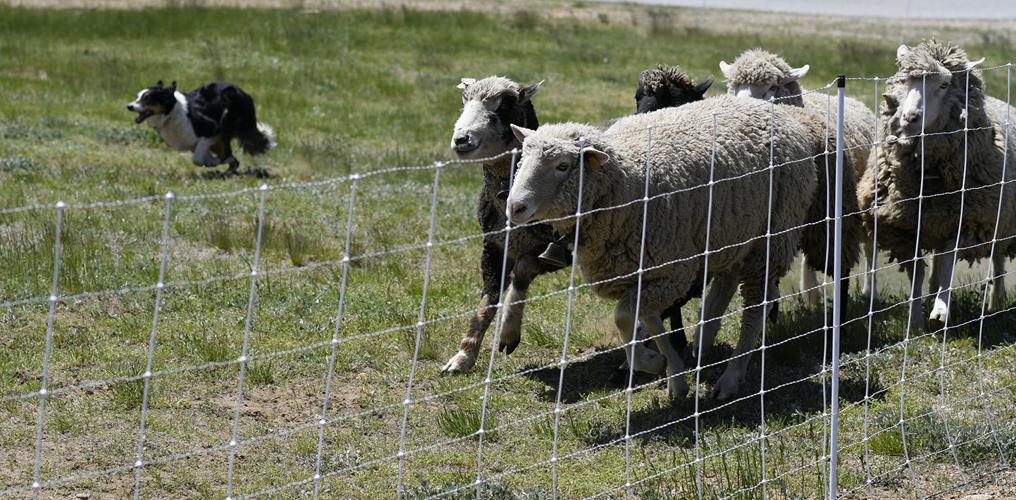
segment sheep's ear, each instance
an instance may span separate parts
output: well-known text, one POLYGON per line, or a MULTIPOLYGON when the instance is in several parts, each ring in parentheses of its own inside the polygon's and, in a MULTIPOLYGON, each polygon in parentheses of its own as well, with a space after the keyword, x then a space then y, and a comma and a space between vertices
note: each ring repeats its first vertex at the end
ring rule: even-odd
POLYGON ((520 142, 524 142, 525 138, 535 131, 522 127, 515 124, 511 124, 511 128, 516 138, 520 142))
POLYGON ((709 76, 708 78, 700 83, 694 87, 694 92, 702 97, 714 82, 713 76, 709 76))
POLYGON ((610 161, 610 157, 608 154, 593 148, 584 148, 583 151, 585 164, 593 171, 599 171, 610 161))
POLYGON ((805 76, 810 69, 810 65, 807 64, 799 68, 794 68, 789 71, 787 78, 789 80, 799 80, 805 76))
POLYGON ((966 70, 970 70, 983 63, 985 59, 983 56, 981 59, 975 61, 971 61, 966 64, 966 70))
POLYGON ((533 96, 538 91, 540 87, 546 80, 542 80, 534 84, 520 89, 518 102, 521 104, 530 101, 533 96))
POLYGON ((896 55, 897 61, 900 61, 907 56, 910 52, 910 48, 905 45, 906 44, 902 44, 897 48, 896 55))
POLYGON ((460 83, 455 87, 462 90, 464 90, 470 85, 476 82, 476 79, 462 77, 460 83))
POLYGON ((719 64, 721 71, 725 78, 730 79, 733 77, 733 70, 732 66, 725 62, 721 60, 719 64))
POLYGON ((899 107, 898 99, 894 95, 887 93, 883 94, 886 105, 889 109, 894 110, 899 107))

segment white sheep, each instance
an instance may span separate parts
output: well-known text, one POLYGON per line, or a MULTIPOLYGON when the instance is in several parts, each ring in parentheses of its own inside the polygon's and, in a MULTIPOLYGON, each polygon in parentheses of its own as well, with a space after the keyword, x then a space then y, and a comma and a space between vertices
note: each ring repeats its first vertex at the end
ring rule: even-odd
POLYGON ((582 215, 578 230, 580 242, 574 253, 583 275, 596 294, 617 301, 614 318, 629 355, 635 322, 639 320, 667 359, 668 391, 672 398, 682 398, 688 392, 681 357, 666 340, 660 312, 686 293, 702 269, 707 233, 709 238, 708 271, 716 280, 732 279, 741 283, 746 306, 736 353, 713 391, 718 398, 728 398, 737 392, 745 373, 749 356, 762 325, 766 285, 787 273, 800 239, 800 231, 788 230, 803 223, 817 182, 804 127, 781 109, 758 101, 720 97, 621 119, 606 131, 571 123, 545 126, 535 131, 512 126, 523 145, 522 159, 507 202, 513 224, 545 219, 561 234, 575 230, 579 195, 580 171, 582 176, 582 215), (642 247, 643 197, 649 167, 649 195, 644 253, 642 247), (773 140, 774 166, 770 169, 770 145, 773 140), (712 119, 715 115, 718 122, 714 143, 712 119), (639 266, 644 270, 639 291, 639 266), (770 117, 777 121, 775 129, 770 128, 770 117), (706 225, 711 203, 711 224, 706 225))
MULTIPOLYGON (((811 112, 814 116, 805 118, 828 139, 828 150, 832 150, 835 145, 836 106, 831 105, 826 95, 814 93, 804 94, 799 82, 808 72, 810 65, 793 68, 780 56, 761 49, 750 49, 738 56, 731 65, 721 60, 720 68, 726 79, 729 94, 766 100, 772 99, 781 104, 799 107, 811 112)), ((843 214, 855 214, 858 210, 855 182, 863 176, 873 144, 875 116, 861 101, 847 97, 845 101, 844 126, 844 187, 843 214)), ((800 284, 810 302, 817 305, 822 295, 816 276, 816 271, 832 270, 831 255, 832 236, 827 237, 825 224, 814 224, 806 232, 802 249, 805 255, 800 284)), ((843 230, 844 240, 843 255, 844 269, 848 270, 859 261, 864 262, 867 269, 871 264, 869 246, 861 244, 866 239, 861 221, 856 216, 844 218, 843 230)), ((827 193, 826 185, 832 188, 832 170, 826 173, 826 165, 833 166, 833 162, 820 157, 817 162, 820 173, 818 192, 810 221, 816 222, 832 214, 831 207, 833 197, 827 193)), ((875 273, 866 273, 861 294, 868 297, 874 292, 875 273)))
POLYGON ((880 135, 884 139, 872 157, 878 168, 869 170, 859 187, 861 206, 870 206, 878 194, 878 212, 864 214, 866 224, 878 223, 878 243, 906 268, 912 280, 910 312, 911 327, 921 328, 925 318, 919 297, 924 271, 921 253, 934 252, 934 265, 930 282, 935 298, 930 320, 944 325, 948 319, 954 263, 957 257, 969 260, 991 257, 993 270, 989 309, 995 312, 1005 304, 1004 259, 1016 253, 1016 187, 1011 184, 1016 178, 1013 167, 1005 165, 1006 151, 1016 145, 1016 134, 1007 125, 1016 114, 1016 109, 986 95, 978 66, 984 59, 971 62, 964 50, 956 46, 929 40, 912 49, 902 44, 897 51, 898 72, 887 83, 880 135))

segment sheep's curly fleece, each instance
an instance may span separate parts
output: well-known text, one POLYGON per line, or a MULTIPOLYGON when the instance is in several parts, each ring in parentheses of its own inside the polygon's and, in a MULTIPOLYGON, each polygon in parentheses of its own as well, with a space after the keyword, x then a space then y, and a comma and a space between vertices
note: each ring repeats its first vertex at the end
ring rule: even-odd
MULTIPOLYGON (((738 56, 732 64, 734 75, 727 75, 728 93, 732 95, 736 92, 736 85, 751 83, 763 83, 776 84, 784 81, 793 68, 780 56, 760 48, 747 50, 738 56)), ((801 99, 802 90, 799 83, 795 80, 787 82, 783 85, 784 91, 776 96, 786 103, 800 106, 804 105, 801 99)))
MULTIPOLYGON (((650 166, 650 195, 681 191, 649 201, 644 265, 647 269, 676 260, 675 264, 645 271, 643 281, 662 279, 668 282, 663 293, 642 295, 642 311, 660 311, 685 293, 703 266, 701 258, 708 229, 710 241, 709 273, 736 272, 761 301, 765 277, 777 279, 788 271, 800 238, 800 231, 785 231, 804 222, 816 181, 806 129, 780 108, 775 113, 779 125, 774 132, 776 168, 772 169, 772 238, 765 239, 770 188, 770 106, 764 102, 723 96, 681 106, 623 118, 607 130, 573 123, 545 125, 526 138, 523 155, 529 150, 573 144, 582 137, 588 145, 611 155, 609 163, 597 172, 589 169, 584 181, 583 211, 620 205, 643 197, 647 160, 647 127, 653 126, 650 166), (718 116, 711 227, 706 227, 713 142, 712 113, 718 116), (766 245, 770 250, 768 269, 766 263, 766 245)), ((582 216, 576 255, 586 282, 608 281, 593 285, 593 291, 604 297, 620 300, 635 287, 636 275, 615 279, 637 270, 639 263, 643 206, 640 202, 582 216)), ((573 176, 563 184, 548 208, 548 214, 574 214, 578 199, 578 176, 573 176)), ((573 218, 550 223, 560 232, 567 233, 575 227, 573 218)))
MULTIPOLYGON (((864 221, 869 228, 877 221, 879 245, 888 250, 890 257, 901 262, 907 262, 914 257, 916 239, 922 250, 942 250, 956 240, 956 228, 961 227, 960 247, 971 247, 960 252, 959 258, 970 260, 990 256, 997 214, 999 214, 996 254, 1012 256, 1016 253, 1016 244, 1012 239, 1016 234, 1016 173, 1011 165, 1004 165, 1006 142, 1004 125, 1008 115, 1016 118, 1016 110, 1000 100, 985 96, 980 71, 975 69, 969 71, 969 91, 966 86, 968 57, 961 48, 931 40, 914 47, 898 64, 899 72, 887 82, 887 95, 897 95, 900 102, 907 77, 920 75, 924 72, 953 71, 950 89, 943 104, 948 120, 940 130, 947 133, 925 136, 923 149, 920 138, 900 140, 899 110, 887 105, 882 111, 880 136, 885 138, 873 154, 874 165, 862 180, 859 195, 863 207, 873 206, 877 193, 879 205, 875 211, 865 210, 864 221), (969 130, 965 135, 963 116, 967 93, 969 92, 969 130), (962 205, 962 226, 960 219, 964 164, 967 172, 962 205), (919 194, 921 215, 920 235, 917 231, 919 194), (924 185, 921 193, 922 149, 923 157, 924 185), (998 189, 1005 175, 1001 201, 998 189)), ((1008 149, 1016 146, 1016 134, 1009 130, 1008 149)))
MULTIPOLYGON (((792 68, 781 56, 759 48, 747 50, 737 57, 731 65, 735 74, 727 76, 728 93, 733 95, 740 84, 760 83, 779 84, 781 90, 776 95, 777 102, 808 108, 827 118, 825 122, 830 136, 835 137, 836 115, 836 102, 826 94, 813 92, 805 93, 797 80, 786 81, 792 68)), ((875 114, 858 100, 848 97, 845 100, 844 126, 845 152, 848 164, 852 165, 858 177, 862 176, 870 153, 874 135, 875 114)))
POLYGON ((682 69, 678 66, 668 66, 660 64, 655 68, 644 70, 640 75, 639 86, 649 93, 654 94, 667 86, 668 82, 685 90, 694 90, 695 84, 689 75, 682 69))
MULTIPOLYGON (((821 224, 831 213, 834 199, 831 195, 835 174, 833 158, 824 153, 835 149, 835 133, 836 107, 826 95, 818 93, 803 94, 797 79, 788 79, 792 67, 780 56, 762 49, 750 49, 737 57, 730 67, 733 74, 728 76, 728 94, 733 95, 740 85, 763 85, 776 84, 780 87, 775 102, 784 105, 793 117, 806 125, 816 149, 812 153, 815 157, 815 167, 819 182, 809 213, 808 222, 812 224, 805 229, 801 249, 811 266, 817 270, 827 269, 831 275, 831 258, 834 240, 829 236, 826 224, 821 224)), ((845 151, 844 185, 843 214, 854 214, 858 213, 857 180, 863 175, 870 152, 873 132, 874 114, 858 101, 848 98, 845 101, 844 125, 845 151)), ((859 216, 844 217, 842 256, 845 268, 849 269, 860 261, 860 244, 865 240, 864 227, 859 216)))

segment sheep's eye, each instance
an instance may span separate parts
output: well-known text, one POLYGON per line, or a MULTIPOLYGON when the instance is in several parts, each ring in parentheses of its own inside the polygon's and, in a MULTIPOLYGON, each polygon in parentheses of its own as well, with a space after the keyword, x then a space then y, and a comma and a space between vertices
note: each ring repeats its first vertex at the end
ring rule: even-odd
POLYGON ((772 85, 769 89, 770 92, 776 92, 778 89, 779 88, 775 85, 772 85))
POLYGON ((949 87, 949 83, 947 82, 943 83, 942 83, 939 88, 941 89, 945 89, 949 87))
POLYGON ((562 172, 568 171, 570 167, 570 163, 564 163, 564 162, 559 164, 555 167, 557 171, 562 172))

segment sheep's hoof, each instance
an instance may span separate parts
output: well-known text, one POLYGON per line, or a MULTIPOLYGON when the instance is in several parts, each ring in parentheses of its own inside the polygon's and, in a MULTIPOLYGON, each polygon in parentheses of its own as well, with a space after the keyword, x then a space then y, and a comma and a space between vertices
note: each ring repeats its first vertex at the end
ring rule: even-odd
POLYGON ((809 306, 817 306, 821 305, 822 301, 822 291, 815 289, 810 289, 806 294, 806 300, 809 306))
POLYGON ((516 337, 515 339, 511 340, 502 340, 499 344, 498 350, 502 352, 507 355, 512 354, 516 349, 520 343, 520 338, 516 337))
POLYGON ((989 298, 987 309, 989 313, 995 313, 1001 311, 1005 307, 1006 303, 1005 295, 1004 293, 1000 294, 995 293, 993 290, 989 298))
MULTIPOLYGON (((658 352, 640 344, 636 346, 635 357, 635 370, 654 375, 664 374, 667 366, 666 358, 658 352)), ((620 369, 628 370, 628 358, 626 358, 620 369)))
POLYGON ((727 400, 733 397, 739 392, 740 376, 734 374, 727 370, 719 379, 711 392, 711 398, 718 400, 727 400))
POLYGON ((685 400, 689 391, 689 387, 683 375, 676 375, 668 379, 667 384, 668 394, 672 402, 678 403, 685 400))
POLYGON ((929 317, 928 324, 930 331, 936 331, 944 327, 948 319, 948 308, 942 305, 936 304, 929 317))
POLYGON ((474 366, 475 360, 463 351, 459 351, 444 365, 441 371, 442 373, 455 374, 461 373, 468 370, 474 366))

